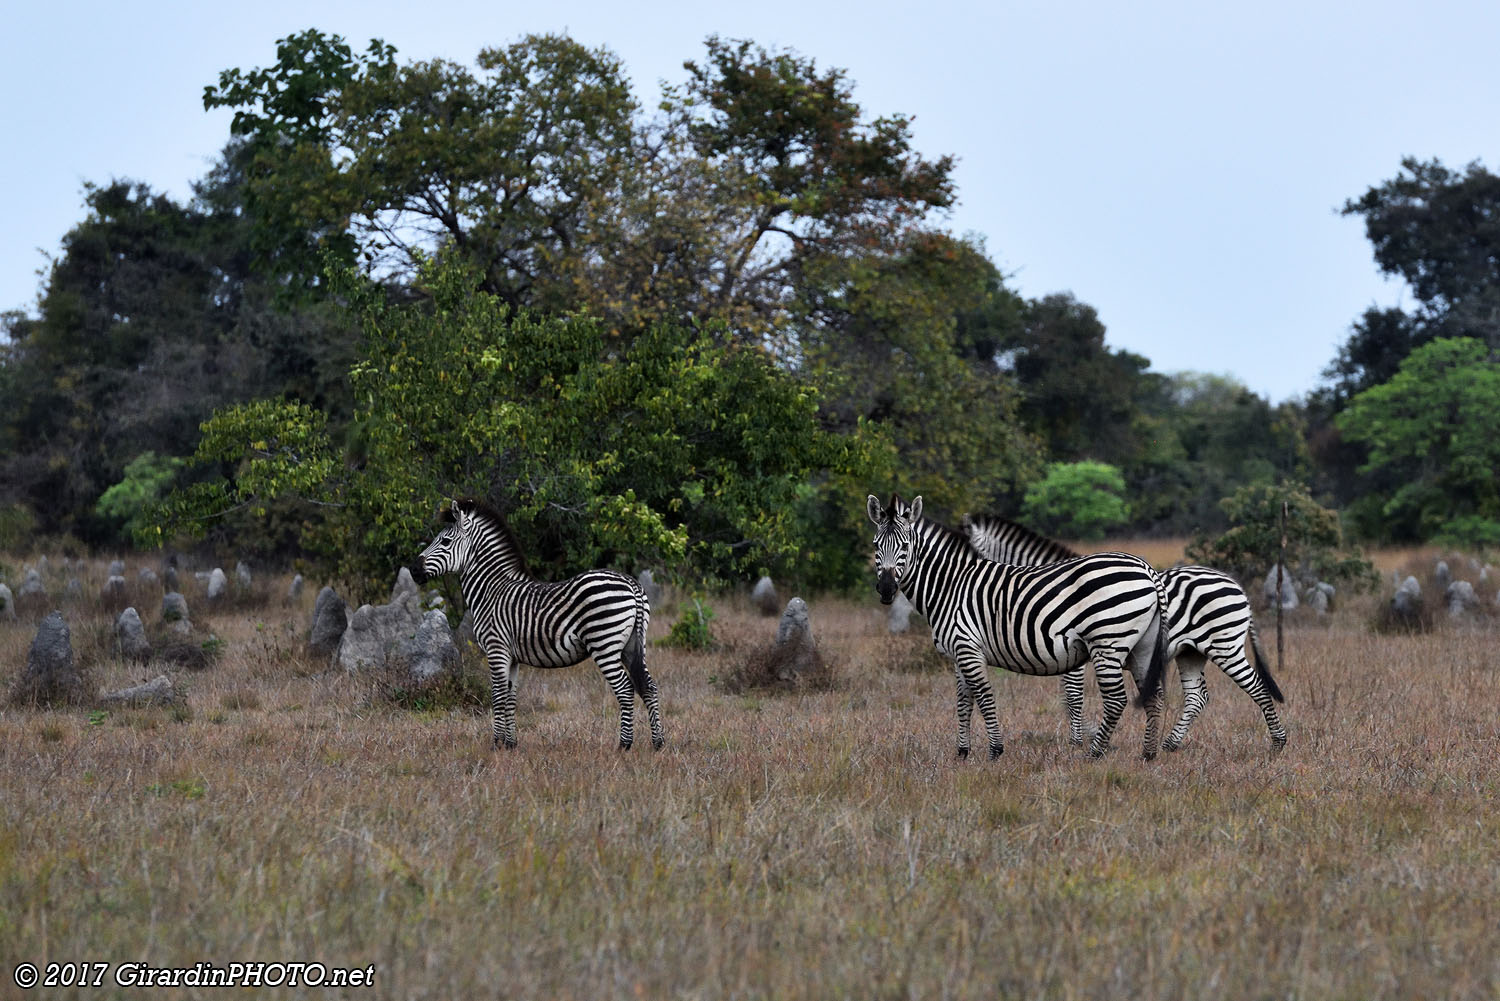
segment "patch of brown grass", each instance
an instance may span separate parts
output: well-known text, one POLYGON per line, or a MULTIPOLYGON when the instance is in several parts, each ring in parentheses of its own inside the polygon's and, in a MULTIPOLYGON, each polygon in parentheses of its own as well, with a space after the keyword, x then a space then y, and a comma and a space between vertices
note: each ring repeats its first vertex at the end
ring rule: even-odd
MULTIPOLYGON (((945 665, 910 669, 926 639, 890 636, 873 593, 867 601, 810 600, 814 636, 838 665, 838 688, 767 699, 726 693, 716 681, 772 640, 775 624, 732 602, 715 602, 718 649, 704 653, 649 647, 648 663, 661 688, 668 742, 665 751, 615 751, 616 704, 594 668, 521 672, 518 750, 489 752, 488 718, 462 706, 406 711, 370 701, 368 683, 300 657, 307 610, 282 611, 279 600, 210 619, 223 648, 209 669, 182 675, 189 712, 0 709, 0 769, 12 779, 0 801, 0 934, 12 962, 149 959, 154 967, 261 959, 376 967, 374 997, 473 997, 495 993, 528 997, 825 998, 829 997, 1488 998, 1500 991, 1493 909, 1500 873, 1488 824, 1497 791, 1494 632, 1439 622, 1427 636, 1382 638, 1365 628, 1376 597, 1345 602, 1320 625, 1291 619, 1280 671, 1290 746, 1274 756, 1258 710, 1219 672, 1210 672, 1211 701, 1181 752, 1141 761, 1142 713, 1129 710, 1110 755, 1096 761, 1069 747, 1055 681, 993 674, 1006 751, 1000 761, 954 761, 953 683, 945 665)), ((144 679, 91 639, 92 668, 105 691, 144 679)), ((15 673, 34 629, 0 623, 0 668, 15 673)), ((75 637, 108 632, 103 610, 73 625, 75 637)), ((193 990, 164 988, 152 996, 186 998, 193 990)))

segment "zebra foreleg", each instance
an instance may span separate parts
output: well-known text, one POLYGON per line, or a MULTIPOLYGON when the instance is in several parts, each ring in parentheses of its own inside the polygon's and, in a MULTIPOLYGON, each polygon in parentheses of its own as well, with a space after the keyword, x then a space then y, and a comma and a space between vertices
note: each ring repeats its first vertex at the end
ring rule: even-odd
POLYGON ((955 662, 954 671, 957 696, 956 703, 958 730, 958 740, 957 755, 959 759, 966 759, 970 751, 970 731, 973 702, 972 695, 963 675, 955 662))
POLYGON ((513 750, 517 745, 515 688, 513 682, 513 665, 511 656, 508 650, 499 647, 486 651, 491 677, 492 749, 503 747, 513 750))
POLYGON ((1082 746, 1084 742, 1083 711, 1084 701, 1084 671, 1081 667, 1063 674, 1060 684, 1065 708, 1069 718, 1069 731, 1068 744, 1075 746, 1082 746))
MULTIPOLYGON (((987 730, 990 760, 994 760, 1003 754, 1003 742, 999 726, 994 694, 986 675, 986 664, 983 655, 971 651, 959 653, 955 659, 956 668, 964 687, 968 690, 970 703, 976 703, 987 730)), ((960 716, 961 736, 961 757, 967 746, 968 732, 968 716, 961 708, 960 716)))
POLYGON ((1173 751, 1181 749, 1190 727, 1208 701, 1208 695, 1204 679, 1205 658, 1195 651, 1184 649, 1178 654, 1177 663, 1183 694, 1183 707, 1178 721, 1163 744, 1164 750, 1173 751))

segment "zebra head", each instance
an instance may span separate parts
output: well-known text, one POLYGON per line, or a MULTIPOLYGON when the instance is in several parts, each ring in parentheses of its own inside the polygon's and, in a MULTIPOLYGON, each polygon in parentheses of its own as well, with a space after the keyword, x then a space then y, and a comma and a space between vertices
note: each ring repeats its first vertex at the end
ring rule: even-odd
POLYGON ((867 499, 867 513, 877 530, 874 537, 874 566, 877 577, 876 585, 882 604, 891 604, 912 563, 916 540, 916 523, 922 514, 922 499, 919 495, 908 505, 894 494, 888 506, 883 506, 876 496, 870 494, 867 499))
POLYGON ((448 523, 444 528, 422 552, 419 562, 421 573, 428 579, 450 573, 462 574, 467 564, 472 545, 472 538, 469 529, 474 520, 473 513, 460 502, 454 502, 443 514, 443 520, 448 523))

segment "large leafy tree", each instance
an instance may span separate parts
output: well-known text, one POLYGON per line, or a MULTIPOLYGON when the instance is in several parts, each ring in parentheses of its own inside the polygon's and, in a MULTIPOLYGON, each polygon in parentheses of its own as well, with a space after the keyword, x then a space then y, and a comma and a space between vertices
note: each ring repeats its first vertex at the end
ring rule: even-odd
POLYGON ((1500 178, 1475 161, 1460 172, 1445 167, 1437 160, 1426 162, 1407 157, 1398 176, 1368 190, 1362 197, 1346 202, 1343 214, 1363 216, 1378 265, 1384 273, 1405 279, 1432 319, 1442 322, 1448 335, 1477 335, 1479 327, 1493 331, 1500 317, 1500 205, 1500 178))
POLYGON ((325 312, 314 309, 289 314, 273 308, 275 284, 251 273, 247 223, 239 200, 233 147, 185 205, 141 185, 122 180, 86 188, 87 217, 67 234, 45 281, 38 317, 11 316, 4 370, 8 388, 0 420, 0 499, 27 504, 36 514, 43 531, 72 531, 93 542, 118 541, 119 520, 96 516, 96 500, 121 479, 128 463, 141 454, 186 455, 198 441, 198 426, 216 407, 258 395, 285 392, 337 410, 344 393, 328 370, 345 343, 325 312))
POLYGON ((1368 448, 1368 458, 1360 472, 1379 477, 1390 489, 1371 492, 1359 506, 1368 521, 1378 508, 1378 526, 1387 537, 1404 540, 1435 538, 1460 544, 1500 544, 1500 491, 1495 482, 1495 469, 1500 467, 1500 365, 1491 349, 1479 340, 1441 338, 1414 350, 1391 379, 1356 396, 1336 420, 1345 437, 1368 448))
MULTIPOLYGON (((1390 467, 1370 467, 1365 446, 1340 434, 1337 416, 1357 395, 1390 381, 1410 354, 1438 338, 1473 338, 1500 349, 1500 178, 1475 161, 1460 171, 1449 169, 1440 162, 1406 158, 1397 176, 1346 202, 1343 214, 1362 217, 1378 265, 1385 274, 1405 279, 1416 300, 1410 308, 1370 308, 1352 326, 1349 337, 1325 372, 1326 384, 1309 398, 1310 439, 1318 462, 1320 484, 1351 507, 1359 530, 1381 536, 1396 528, 1379 509, 1405 485, 1390 467)), ((1403 535, 1416 529, 1410 520, 1399 530, 1403 535)))
POLYGON ((1338 512, 1318 504, 1301 484, 1285 481, 1275 484, 1257 484, 1240 488, 1221 501, 1229 528, 1216 537, 1200 532, 1185 550, 1189 561, 1231 572, 1247 585, 1256 585, 1283 555, 1287 569, 1308 582, 1322 580, 1363 591, 1377 584, 1376 572, 1357 547, 1349 545, 1344 537, 1338 512), (1281 544, 1284 529, 1286 542, 1284 553, 1281 544))
POLYGON ((477 71, 448 61, 398 64, 390 47, 377 41, 358 56, 339 38, 309 30, 280 40, 276 65, 248 71, 228 70, 205 93, 206 106, 236 108, 234 130, 253 147, 250 194, 262 224, 262 256, 302 260, 308 284, 317 280, 309 250, 318 244, 349 260, 361 252, 378 272, 408 281, 427 253, 459 255, 483 275, 482 287, 508 304, 563 310, 587 305, 616 331, 644 329, 659 320, 726 320, 731 336, 765 337, 779 331, 807 260, 867 251, 899 236, 929 210, 952 203, 951 160, 926 161, 911 151, 908 121, 898 116, 866 120, 841 70, 825 70, 794 54, 710 38, 704 63, 687 63, 688 82, 670 89, 660 118, 643 119, 616 56, 560 36, 529 36, 509 46, 480 51, 477 71))
POLYGON ((1343 215, 1362 217, 1377 265, 1384 274, 1405 280, 1417 302, 1412 310, 1371 307, 1352 327, 1348 340, 1324 373, 1327 387, 1312 401, 1317 409, 1333 413, 1358 393, 1387 381, 1412 351, 1438 337, 1474 337, 1500 348, 1500 178, 1475 161, 1459 172, 1439 162, 1405 158, 1399 174, 1344 204, 1343 215))
POLYGON ((874 485, 924 494, 940 509, 955 513, 989 508, 998 497, 1016 495, 1040 471, 1040 444, 1016 420, 1019 397, 1011 378, 999 370, 988 347, 1009 333, 1022 307, 977 246, 941 234, 918 232, 893 255, 825 261, 806 290, 798 344, 800 369, 824 389, 824 420, 837 431, 852 432, 863 421, 884 430, 900 458, 890 483, 874 485))
POLYGON ((736 577, 762 567, 789 571, 807 547, 793 516, 801 488, 815 469, 849 470, 862 461, 864 444, 819 430, 814 394, 755 349, 719 343, 711 335, 681 327, 653 327, 619 352, 597 320, 512 313, 499 297, 479 289, 479 275, 451 260, 421 273, 426 302, 390 305, 380 290, 346 279, 366 332, 360 357, 349 373, 358 402, 348 446, 336 443, 320 413, 297 404, 264 402, 222 411, 207 423, 196 461, 224 473, 168 500, 166 530, 205 524, 237 508, 262 509, 274 499, 304 503, 305 541, 330 569, 363 586, 381 586, 418 551, 443 498, 467 492, 487 496, 509 511, 530 555, 543 572, 561 573, 604 564, 630 568, 650 563, 690 578, 736 577))
POLYGON ((1023 323, 1005 343, 1007 362, 1022 392, 1020 416, 1025 424, 1041 436, 1053 458, 1070 461, 1091 458, 1124 466, 1141 457, 1143 443, 1138 424, 1147 358, 1105 346, 1105 327, 1092 307, 1063 292, 1028 302, 1023 323))

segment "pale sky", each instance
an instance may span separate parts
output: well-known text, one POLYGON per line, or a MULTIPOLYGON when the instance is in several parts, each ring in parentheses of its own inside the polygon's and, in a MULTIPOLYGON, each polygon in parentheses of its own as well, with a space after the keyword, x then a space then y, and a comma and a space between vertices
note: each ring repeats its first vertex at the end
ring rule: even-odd
POLYGON ((1377 274, 1360 220, 1337 215, 1342 202, 1397 174, 1402 155, 1500 168, 1496 129, 1500 94, 1500 4, 1475 0, 1220 3, 1160 2, 821 3, 774 0, 735 5, 554 0, 550 3, 442 2, 73 3, 11 5, 0 38, 0 192, 0 309, 35 307, 39 270, 82 214, 82 184, 129 177, 184 200, 228 137, 229 111, 203 112, 201 94, 222 69, 272 64, 276 39, 310 27, 342 35, 358 51, 374 36, 395 45, 401 61, 439 57, 471 65, 481 47, 505 45, 528 33, 565 32, 588 46, 607 45, 622 59, 644 103, 654 102, 658 81, 680 82, 682 61, 700 59, 710 33, 787 49, 846 70, 867 116, 906 114, 923 156, 955 155, 959 205, 940 223, 955 232, 979 234, 1014 288, 1030 297, 1067 290, 1099 311, 1110 345, 1146 355, 1155 370, 1229 373, 1275 403, 1309 391, 1366 306, 1410 302, 1405 286, 1377 274))

